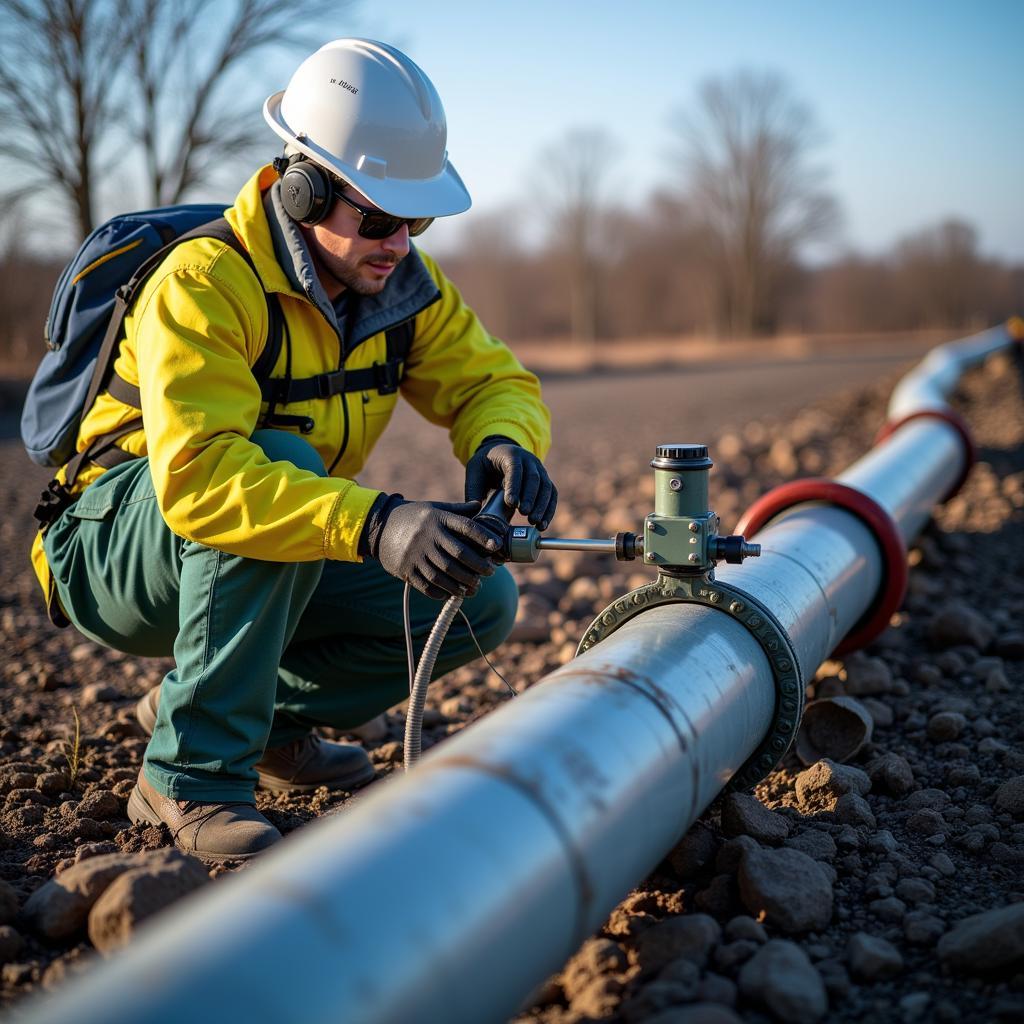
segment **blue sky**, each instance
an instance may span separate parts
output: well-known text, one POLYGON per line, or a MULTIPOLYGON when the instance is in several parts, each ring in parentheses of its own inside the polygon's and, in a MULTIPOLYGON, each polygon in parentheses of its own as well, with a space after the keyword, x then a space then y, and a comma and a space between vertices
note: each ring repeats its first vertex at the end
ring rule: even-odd
MULTIPOLYGON (((450 156, 475 197, 474 214, 529 195, 529 181, 542 171, 538 155, 573 126, 600 125, 619 142, 614 175, 620 197, 640 202, 655 185, 671 181, 669 114, 693 102, 701 80, 742 68, 776 70, 788 79, 796 96, 812 106, 823 133, 814 159, 829 170, 828 181, 845 213, 842 241, 865 252, 880 252, 901 235, 955 214, 977 226, 985 253, 1024 260, 1024 201, 1020 184, 1024 162, 1024 60, 1024 1, 862 0, 855 5, 789 0, 704 3, 635 0, 631 7, 603 0, 521 0, 515 4, 392 0, 385 4, 364 1, 345 22, 345 32, 393 41, 417 61, 437 85, 448 114, 450 156)), ((283 86, 297 61, 277 56, 260 64, 270 91, 283 86)), ((451 237, 452 224, 432 227, 433 247, 451 237)))

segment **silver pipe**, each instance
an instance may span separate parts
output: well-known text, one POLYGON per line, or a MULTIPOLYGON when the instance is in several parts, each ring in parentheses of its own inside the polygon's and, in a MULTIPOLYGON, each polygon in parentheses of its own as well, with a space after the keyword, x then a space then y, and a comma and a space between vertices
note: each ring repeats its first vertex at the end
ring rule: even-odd
POLYGON ((616 551, 616 543, 614 539, 601 539, 542 537, 538 541, 538 548, 542 550, 571 550, 596 553, 610 553, 614 555, 616 551))
MULTIPOLYGON (((763 649, 737 620, 714 608, 676 603, 647 610, 506 706, 426 755, 415 772, 390 779, 350 806, 291 835, 251 868, 176 906, 111 961, 33 1008, 30 1020, 55 1024, 219 1022, 227 1016, 285 1023, 321 1019, 378 1024, 419 1021, 482 1024, 507 1020, 542 980, 559 967, 635 883, 651 870, 766 736, 775 706, 774 682, 763 649)), ((762 558, 717 574, 767 604, 790 637, 805 678, 870 605, 885 571, 875 541, 856 517, 837 508, 808 504, 790 510, 758 534, 762 558)), ((916 420, 844 473, 844 481, 866 489, 910 531, 959 476, 960 462, 929 450, 949 427, 916 420)))
POLYGON ((910 413, 928 409, 942 409, 947 407, 947 399, 965 369, 983 361, 991 354, 1014 343, 1015 339, 1008 324, 1002 324, 971 337, 934 348, 917 366, 901 379, 893 391, 888 408, 889 420, 896 420, 910 413))

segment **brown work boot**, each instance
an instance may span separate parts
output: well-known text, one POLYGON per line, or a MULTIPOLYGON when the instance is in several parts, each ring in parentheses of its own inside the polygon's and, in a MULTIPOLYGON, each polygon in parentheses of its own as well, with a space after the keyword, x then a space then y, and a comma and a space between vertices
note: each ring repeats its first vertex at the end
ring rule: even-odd
POLYGON ((282 838, 281 833, 252 804, 243 802, 203 802, 192 800, 177 800, 160 794, 141 772, 128 800, 128 817, 136 824, 166 825, 176 845, 185 852, 207 862, 247 860, 262 852, 282 838))
MULTIPOLYGON (((365 751, 358 746, 325 740, 312 731, 304 736, 283 746, 267 749, 263 757, 255 766, 261 787, 276 792, 310 792, 322 786, 332 790, 352 791, 365 785, 375 777, 375 771, 365 751)), ((145 732, 151 736, 156 723, 160 686, 147 693, 136 705, 136 717, 145 732)))

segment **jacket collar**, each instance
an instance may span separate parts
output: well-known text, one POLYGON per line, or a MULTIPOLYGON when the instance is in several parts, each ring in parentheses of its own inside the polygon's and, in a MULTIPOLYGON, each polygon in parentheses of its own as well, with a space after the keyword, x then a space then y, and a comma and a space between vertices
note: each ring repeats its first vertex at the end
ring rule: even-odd
MULTIPOLYGON (((293 295, 311 302, 338 333, 338 324, 334 309, 317 276, 303 235, 284 209, 280 199, 280 182, 272 165, 266 165, 257 172, 242 189, 226 216, 252 256, 257 272, 265 289, 293 295)), ((376 295, 359 297, 348 317, 346 348, 350 349, 369 337, 411 318, 440 298, 441 293, 414 246, 395 269, 382 292, 376 295)))

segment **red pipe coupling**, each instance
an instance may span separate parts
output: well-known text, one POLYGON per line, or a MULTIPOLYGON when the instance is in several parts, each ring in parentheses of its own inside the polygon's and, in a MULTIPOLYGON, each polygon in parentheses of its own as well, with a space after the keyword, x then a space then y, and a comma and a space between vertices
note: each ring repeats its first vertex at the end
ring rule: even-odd
POLYGON ((900 427, 910 421, 921 418, 935 418, 947 423, 955 430, 962 442, 964 454, 964 466, 961 473, 947 494, 942 498, 940 503, 944 503, 957 494, 964 484, 977 460, 977 450, 969 427, 964 419, 952 409, 925 409, 910 413, 902 417, 886 422, 881 428, 875 438, 875 446, 890 438, 900 427))
POLYGON ((841 656, 866 645, 882 633, 905 596, 908 578, 907 549, 896 523, 885 509, 862 491, 826 478, 808 478, 783 484, 762 496, 750 506, 737 525, 736 532, 750 538, 771 520, 783 512, 801 504, 814 503, 834 505, 851 513, 867 526, 879 547, 882 558, 882 585, 868 609, 832 653, 841 656))

